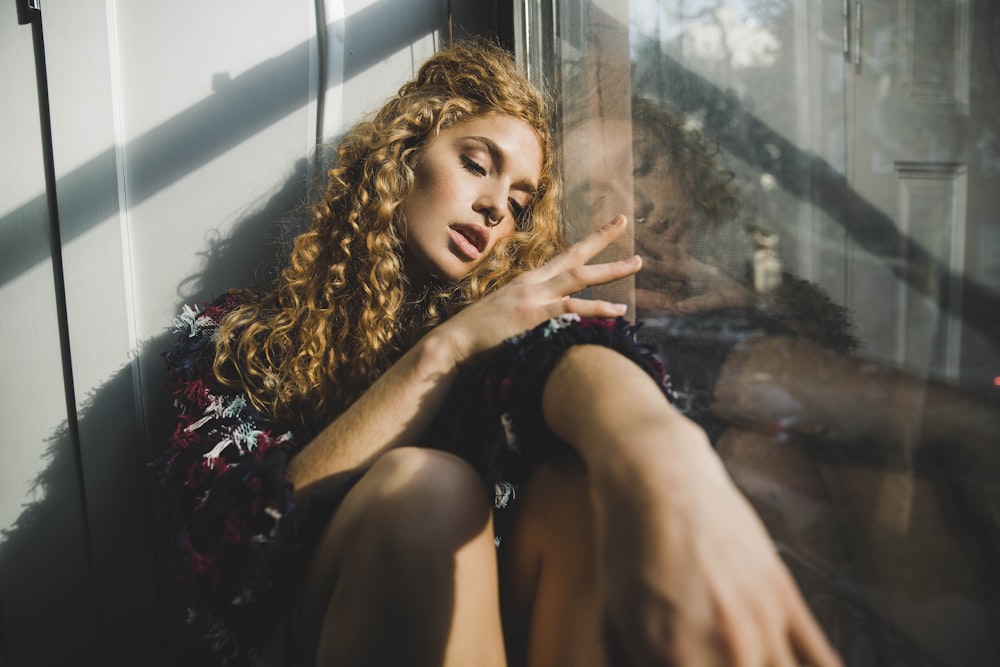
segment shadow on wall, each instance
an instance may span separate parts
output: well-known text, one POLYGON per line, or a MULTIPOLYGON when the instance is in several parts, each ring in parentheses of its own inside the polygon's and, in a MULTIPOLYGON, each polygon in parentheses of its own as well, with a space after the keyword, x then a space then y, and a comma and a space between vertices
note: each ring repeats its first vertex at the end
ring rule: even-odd
MULTIPOLYGON (((159 126, 134 139, 123 150, 129 157, 129 205, 135 206, 311 101, 301 94, 310 68, 310 52, 314 47, 308 40, 278 56, 262 62, 232 80, 223 78, 212 95, 184 110, 159 126)), ((392 54, 440 28, 441 16, 427 11, 418 3, 407 0, 382 0, 339 21, 327 25, 327 35, 344 34, 343 81, 349 81, 392 54)), ((69 242, 118 211, 102 208, 100 199, 92 196, 95 176, 116 175, 116 152, 113 146, 61 178, 56 185, 62 202, 79 222, 64 232, 63 242, 69 242)), ((44 207, 47 196, 44 192, 0 218, 0 247, 9 246, 14 228, 8 221, 22 218, 44 207)), ((0 284, 4 284, 44 258, 40 251, 9 258, 0 268, 0 284)))
MULTIPOLYGON (((96 595, 88 568, 80 565, 83 558, 60 547, 60 537, 79 529, 80 519, 72 510, 85 515, 81 499, 75 495, 80 483, 76 454, 77 432, 116 426, 133 415, 123 415, 116 397, 132 390, 132 367, 124 367, 92 394, 77 415, 77 425, 62 424, 49 438, 45 453, 46 467, 33 483, 42 500, 27 505, 0 542, 0 578, 5 582, 2 655, 4 667, 75 664, 84 656, 103 659, 103 664, 121 664, 126 655, 138 664, 217 665, 201 641, 184 628, 184 596, 165 562, 156 564, 160 581, 137 580, 124 571, 115 583, 124 598, 153 595, 155 586, 162 598, 159 629, 154 618, 134 618, 134 627, 102 627, 101 619, 86 611, 94 608, 96 595)), ((208 242, 201 271, 181 281, 178 291, 191 296, 191 302, 206 300, 230 287, 248 286, 274 275, 279 248, 296 233, 304 217, 297 209, 307 198, 307 162, 303 159, 263 206, 242 218, 228 237, 208 242)), ((113 498, 108 501, 133 506, 128 513, 136 516, 135 504, 145 507, 149 525, 121 526, 123 540, 152 539, 153 561, 173 552, 169 539, 159 528, 149 498, 155 485, 148 472, 131 461, 114 469, 102 470, 100 479, 87 479, 88 484, 119 490, 123 485, 120 475, 144 476, 147 493, 143 498, 113 498)), ((150 452, 153 456, 163 450, 172 427, 169 397, 164 390, 147 398, 150 452)), ((173 336, 166 332, 142 343, 140 364, 161 377, 146 384, 162 388, 162 366, 158 357, 173 336)))
MULTIPOLYGON (((172 426, 169 399, 162 389, 145 397, 147 444, 130 450, 127 459, 92 450, 101 438, 88 438, 87 460, 101 460, 100 470, 91 465, 86 480, 81 471, 80 434, 139 432, 131 406, 135 384, 133 364, 122 368, 88 396, 75 416, 55 430, 44 445, 43 470, 33 482, 33 501, 26 502, 18 519, 0 536, 0 665, 7 667, 61 665, 95 661, 102 664, 197 665, 218 663, 184 627, 183 594, 164 563, 158 562, 168 550, 165 536, 156 532, 145 460, 163 449, 172 426), (122 554, 93 553, 95 548, 108 548, 90 539, 87 518, 98 514, 122 536, 114 541, 122 554), (95 583, 95 563, 125 563, 102 583, 95 583), (101 507, 87 507, 81 488, 86 481, 101 507), (149 580, 151 560, 158 580, 149 580)), ((305 42, 221 85, 211 95, 128 144, 129 203, 134 206, 308 103, 305 91, 312 43, 305 42)), ((201 270, 177 284, 178 303, 206 300, 230 287, 244 287, 273 275, 278 248, 295 234, 302 219, 301 204, 307 200, 309 165, 303 158, 261 206, 245 215, 226 238, 207 239, 201 270)), ((326 27, 328 34, 344 34, 343 78, 344 82, 443 26, 443 16, 409 0, 387 0, 370 6, 326 27)), ((94 184, 116 179, 116 155, 113 146, 55 182, 63 208, 73 213, 71 225, 63 220, 63 243, 67 243, 117 212, 92 194, 94 184)), ((0 218, 0 248, 26 247, 10 236, 46 209, 50 194, 42 193, 0 218)), ((164 334, 141 343, 138 362, 145 387, 162 387, 164 372, 158 357, 171 337, 164 322, 164 334)), ((0 272, 0 285, 6 284, 47 257, 51 249, 41 244, 19 254, 5 253, 0 272)), ((43 95, 48 85, 41 79, 38 85, 43 95)))

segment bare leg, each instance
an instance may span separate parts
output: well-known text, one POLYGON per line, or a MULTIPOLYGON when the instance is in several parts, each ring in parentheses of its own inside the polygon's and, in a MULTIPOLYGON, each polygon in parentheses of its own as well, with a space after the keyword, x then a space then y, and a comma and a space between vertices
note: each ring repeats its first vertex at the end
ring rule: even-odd
POLYGON ((468 464, 449 454, 426 449, 402 448, 385 454, 350 492, 334 516, 321 541, 302 592, 302 616, 307 637, 315 637, 316 665, 506 665, 499 611, 497 568, 489 501, 479 477, 468 464))
POLYGON ((565 460, 538 468, 523 487, 517 499, 516 516, 501 548, 504 616, 511 665, 535 667, 570 665, 577 667, 596 667, 605 663, 601 638, 599 577, 596 561, 596 534, 589 484, 582 461, 569 457, 565 460))

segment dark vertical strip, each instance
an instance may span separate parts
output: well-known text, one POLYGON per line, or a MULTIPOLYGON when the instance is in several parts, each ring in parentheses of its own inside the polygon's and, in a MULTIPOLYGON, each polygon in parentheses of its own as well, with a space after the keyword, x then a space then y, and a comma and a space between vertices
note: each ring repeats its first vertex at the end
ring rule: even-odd
POLYGON ((320 166, 320 153, 318 148, 324 141, 325 96, 327 91, 328 77, 328 64, 329 50, 328 29, 325 11, 325 0, 314 0, 314 5, 316 28, 317 62, 316 115, 315 140, 314 153, 317 167, 316 174, 321 173, 320 166))
POLYGON ((92 608, 96 609, 93 584, 95 580, 95 572, 85 488, 72 367, 64 273, 62 258, 62 247, 56 191, 57 183, 55 172, 43 29, 41 12, 33 11, 31 20, 37 88, 46 202, 49 214, 48 221, 49 225, 56 308, 58 322, 67 420, 66 431, 69 437, 74 462, 84 535, 86 556, 86 569, 90 579, 89 586, 92 608))

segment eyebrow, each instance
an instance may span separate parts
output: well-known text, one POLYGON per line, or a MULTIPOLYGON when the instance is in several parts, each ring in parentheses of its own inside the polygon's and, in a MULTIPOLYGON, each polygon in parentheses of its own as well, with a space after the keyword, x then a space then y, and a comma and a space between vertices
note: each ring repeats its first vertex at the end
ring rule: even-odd
MULTIPOLYGON (((496 142, 488 137, 476 135, 463 137, 466 139, 479 142, 485 145, 493 160, 502 166, 506 165, 505 154, 496 142)), ((529 182, 519 182, 517 186, 531 196, 537 195, 538 190, 537 186, 529 182)))

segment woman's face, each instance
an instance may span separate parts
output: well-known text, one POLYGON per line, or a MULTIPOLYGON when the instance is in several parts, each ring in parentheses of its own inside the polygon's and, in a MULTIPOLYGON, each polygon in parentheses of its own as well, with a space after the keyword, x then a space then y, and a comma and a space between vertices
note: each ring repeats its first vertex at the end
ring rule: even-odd
POLYGON ((532 207, 541 174, 542 150, 535 132, 522 120, 497 113, 474 117, 443 130, 423 148, 414 169, 415 181, 413 191, 401 202, 402 232, 406 245, 405 270, 412 283, 419 284, 431 277, 453 282, 462 279, 485 258, 499 241, 513 234, 521 217, 532 207))

